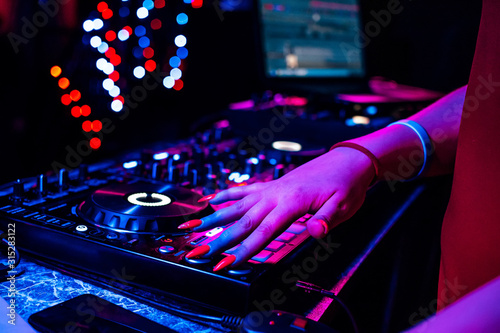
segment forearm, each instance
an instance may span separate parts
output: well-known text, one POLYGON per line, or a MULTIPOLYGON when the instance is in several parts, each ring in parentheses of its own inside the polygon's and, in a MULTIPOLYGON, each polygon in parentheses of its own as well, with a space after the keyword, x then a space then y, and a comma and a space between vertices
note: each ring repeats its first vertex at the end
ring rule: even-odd
MULTIPOLYGON (((459 129, 464 98, 466 91, 466 86, 454 91, 408 119, 412 120, 420 124, 428 132, 434 147, 434 152, 426 176, 449 173, 453 171, 459 129)), ((420 171, 423 153, 422 145, 415 132, 406 126, 394 125, 380 130, 370 134, 350 141, 358 144, 370 150, 379 160, 384 171, 380 178, 389 180, 410 178, 420 171)))

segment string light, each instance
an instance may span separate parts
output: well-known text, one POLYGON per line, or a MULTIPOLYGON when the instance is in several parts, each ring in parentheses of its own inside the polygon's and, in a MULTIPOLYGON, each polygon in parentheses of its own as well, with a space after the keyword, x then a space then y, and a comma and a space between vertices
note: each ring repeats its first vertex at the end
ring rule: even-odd
POLYGON ((140 7, 137 11, 136 14, 139 19, 143 19, 146 18, 149 14, 149 13, 148 9, 144 7, 140 7))
POLYGON ((61 68, 58 66, 53 66, 50 70, 50 74, 54 77, 58 77, 62 72, 61 68))
POLYGON ((101 145, 101 140, 98 138, 93 138, 90 140, 90 144, 91 148, 95 149, 96 151, 101 145))
POLYGON ((63 77, 60 80, 59 78, 58 85, 61 89, 65 89, 69 87, 70 83, 70 82, 67 78, 63 77))
POLYGON ((81 96, 81 95, 80 91, 76 90, 72 90, 70 93, 70 97, 72 101, 76 102, 80 100, 81 96))
POLYGON ((71 115, 76 118, 80 117, 82 115, 81 108, 79 106, 75 106, 73 107, 72 107, 71 111, 71 115))
POLYGON ((144 67, 140 66, 134 67, 133 74, 136 78, 141 79, 145 76, 145 71, 144 67))
POLYGON ((187 41, 186 37, 183 35, 179 35, 175 37, 174 42, 177 47, 184 47, 186 45, 187 41))
POLYGON ((147 61, 146 61, 145 65, 145 69, 150 72, 154 71, 156 68, 156 62, 153 60, 149 60, 147 61))

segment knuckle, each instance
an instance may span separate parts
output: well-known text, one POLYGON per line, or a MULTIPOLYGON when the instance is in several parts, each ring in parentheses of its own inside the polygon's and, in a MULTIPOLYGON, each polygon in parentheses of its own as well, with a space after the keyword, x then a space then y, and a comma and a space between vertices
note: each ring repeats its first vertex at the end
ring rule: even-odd
POLYGON ((270 223, 262 223, 256 230, 256 232, 264 236, 271 236, 274 234, 275 230, 274 226, 270 223))
POLYGON ((239 211, 243 211, 245 208, 246 204, 245 200, 241 200, 237 201, 234 205, 234 208, 239 211))
POLYGON ((243 231, 246 232, 253 230, 254 226, 254 222, 252 218, 250 216, 246 215, 239 220, 240 229, 241 227, 243 231))

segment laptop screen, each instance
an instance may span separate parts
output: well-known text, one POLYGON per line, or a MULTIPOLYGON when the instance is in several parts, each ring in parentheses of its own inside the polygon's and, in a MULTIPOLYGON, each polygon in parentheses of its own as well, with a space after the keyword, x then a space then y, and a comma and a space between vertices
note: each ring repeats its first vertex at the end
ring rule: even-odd
POLYGON ((342 78, 363 77, 365 73, 363 54, 362 50, 358 47, 360 20, 359 0, 338 0, 334 1, 326 0, 258 0, 260 27, 266 78, 342 78))

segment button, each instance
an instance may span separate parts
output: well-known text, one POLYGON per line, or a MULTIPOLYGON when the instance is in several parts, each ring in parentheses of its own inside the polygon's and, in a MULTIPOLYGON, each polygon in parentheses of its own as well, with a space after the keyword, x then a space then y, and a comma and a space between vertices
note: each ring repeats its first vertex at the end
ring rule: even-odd
POLYGON ((277 240, 288 243, 289 242, 295 238, 296 236, 295 234, 288 232, 284 232, 284 233, 277 237, 276 240, 277 240))
POLYGON ((201 236, 195 239, 190 242, 191 245, 197 245, 206 239, 208 238, 205 236, 201 236))
POLYGON ((108 233, 106 236, 106 238, 110 240, 114 240, 118 238, 118 235, 115 233, 108 233))
POLYGON ((131 247, 135 246, 140 241, 137 239, 132 239, 128 241, 127 240, 126 244, 131 247))
POLYGON ((189 263, 194 265, 198 265, 211 263, 212 260, 209 258, 192 258, 190 259, 186 257, 184 257, 184 260, 189 263))
POLYGON ((292 328, 297 328, 303 331, 305 331, 308 323, 307 319, 299 317, 297 317, 293 322, 291 325, 292 328))
POLYGON ((269 259, 273 254, 273 252, 265 250, 263 250, 255 256, 251 258, 252 260, 257 261, 262 263, 269 259))
POLYGON ((285 244, 285 243, 278 241, 274 240, 266 247, 266 251, 267 250, 271 251, 276 252, 282 248, 285 244))
POLYGON ((242 264, 228 270, 228 274, 236 276, 246 275, 251 273, 252 271, 252 269, 250 265, 246 264, 242 264))
POLYGON ((222 227, 217 227, 209 231, 205 234, 205 236, 210 237, 212 237, 218 234, 224 230, 222 227))
POLYGON ((159 253, 163 254, 167 254, 171 253, 175 251, 175 248, 171 246, 162 246, 158 248, 159 253))
POLYGON ((285 231, 287 232, 295 234, 300 234, 307 229, 307 227, 303 225, 297 224, 293 224, 285 231))
POLYGON ((103 236, 104 234, 104 232, 100 230, 94 229, 96 230, 93 230, 89 231, 89 235, 96 237, 103 236))
POLYGON ((88 230, 88 227, 84 225, 79 225, 76 227, 76 231, 80 232, 84 232, 88 230))

